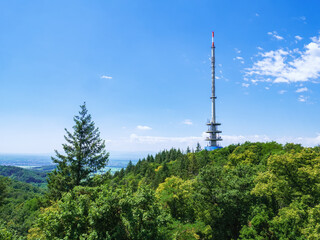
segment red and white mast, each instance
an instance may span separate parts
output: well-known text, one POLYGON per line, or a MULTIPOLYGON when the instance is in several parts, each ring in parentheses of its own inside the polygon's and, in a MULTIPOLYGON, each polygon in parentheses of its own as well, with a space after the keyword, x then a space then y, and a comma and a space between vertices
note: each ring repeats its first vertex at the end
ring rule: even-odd
POLYGON ((205 148, 208 150, 214 150, 218 148, 222 148, 217 144, 217 141, 221 141, 222 140, 220 136, 218 134, 222 132, 217 129, 217 126, 222 124, 216 122, 215 107, 215 98, 216 100, 215 91, 215 51, 214 36, 214 32, 212 32, 212 38, 211 57, 212 77, 212 96, 210 97, 212 101, 212 116, 211 121, 207 123, 208 127, 208 131, 207 132, 210 136, 206 138, 206 141, 208 141, 208 146, 205 148))

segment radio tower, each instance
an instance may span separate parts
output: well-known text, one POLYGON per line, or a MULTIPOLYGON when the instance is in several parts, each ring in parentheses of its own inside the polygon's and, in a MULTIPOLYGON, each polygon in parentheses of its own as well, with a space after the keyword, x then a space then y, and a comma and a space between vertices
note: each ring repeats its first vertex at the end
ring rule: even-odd
POLYGON ((211 54, 212 78, 212 96, 210 97, 212 100, 212 120, 207 122, 208 130, 206 133, 210 134, 209 135, 206 139, 207 142, 208 140, 208 146, 204 148, 209 151, 210 151, 221 148, 223 147, 219 146, 218 141, 220 141, 223 139, 218 134, 222 132, 217 129, 217 127, 222 124, 216 122, 215 107, 215 98, 216 100, 215 91, 215 53, 214 36, 214 32, 212 32, 212 41, 211 54))

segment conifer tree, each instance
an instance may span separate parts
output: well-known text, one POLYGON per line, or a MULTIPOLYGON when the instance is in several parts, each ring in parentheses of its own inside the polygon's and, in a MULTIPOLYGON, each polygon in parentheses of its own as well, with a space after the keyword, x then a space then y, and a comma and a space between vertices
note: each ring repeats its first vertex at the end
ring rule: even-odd
POLYGON ((186 152, 187 154, 191 152, 190 147, 188 145, 186 152))
POLYGON ((61 154, 55 149, 56 157, 52 157, 53 162, 57 164, 57 169, 49 174, 48 185, 52 198, 59 198, 63 192, 73 189, 73 187, 81 185, 87 185, 93 173, 105 167, 108 162, 109 153, 106 152, 105 147, 105 141, 101 139, 99 129, 95 127, 95 125, 87 111, 85 103, 79 107, 81 108, 79 115, 74 117, 75 124, 73 127, 73 134, 66 129, 65 128, 66 134, 64 137, 67 143, 62 144, 65 155, 61 154))
POLYGON ((200 143, 198 141, 196 148, 196 152, 200 152, 202 149, 200 143))

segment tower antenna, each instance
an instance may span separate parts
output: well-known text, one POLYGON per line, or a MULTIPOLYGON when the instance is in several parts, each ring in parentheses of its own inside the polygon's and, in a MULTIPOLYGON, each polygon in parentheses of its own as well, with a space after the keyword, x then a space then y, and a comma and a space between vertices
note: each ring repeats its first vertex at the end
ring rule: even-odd
POLYGON ((212 116, 211 121, 207 122, 208 129, 206 133, 210 134, 209 135, 206 139, 207 142, 208 140, 208 146, 204 148, 209 151, 210 151, 221 148, 223 147, 219 146, 218 141, 221 141, 222 139, 219 135, 221 132, 217 127, 222 124, 216 122, 215 107, 215 101, 217 97, 215 95, 215 51, 214 36, 214 32, 212 32, 212 38, 211 57, 212 77, 212 95, 210 98, 212 101, 212 116))

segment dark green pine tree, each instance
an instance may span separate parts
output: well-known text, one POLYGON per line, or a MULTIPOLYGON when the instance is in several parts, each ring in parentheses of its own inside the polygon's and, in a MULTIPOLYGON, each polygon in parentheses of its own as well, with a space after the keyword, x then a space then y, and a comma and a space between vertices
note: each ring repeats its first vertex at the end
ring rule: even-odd
POLYGON ((48 183, 48 189, 49 187, 51 197, 55 198, 59 198, 63 192, 66 192, 79 185, 87 185, 92 177, 92 174, 106 166, 108 162, 109 153, 106 152, 105 147, 105 141, 101 139, 99 129, 95 127, 95 125, 87 111, 85 103, 79 107, 81 107, 79 115, 74 117, 75 124, 73 127, 73 134, 66 129, 65 128, 66 134, 64 137, 67 143, 62 144, 65 153, 64 155, 55 150, 56 157, 52 157, 53 162, 57 164, 57 169, 49 174, 48 183))
POLYGON ((198 141, 196 148, 196 152, 200 152, 202 149, 200 143, 198 141))
POLYGON ((186 152, 187 154, 191 152, 190 147, 188 145, 186 152))

